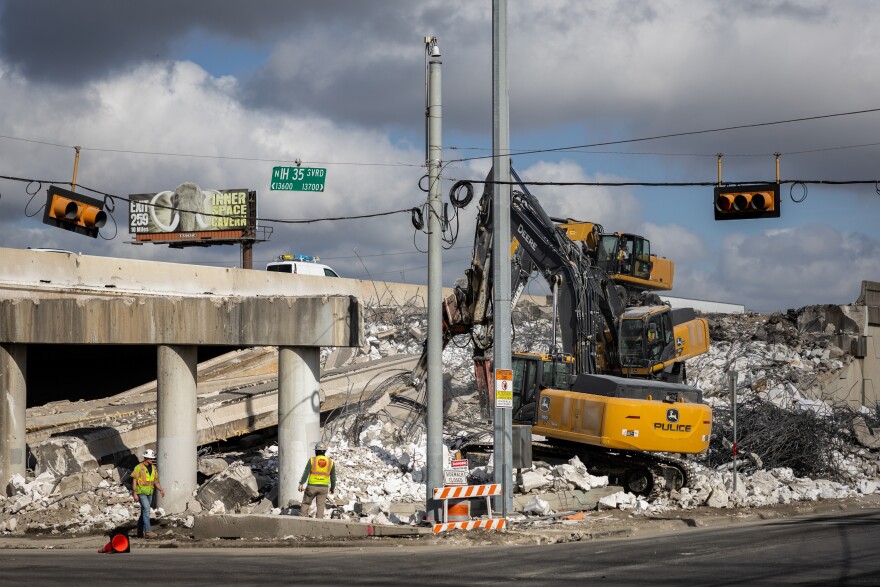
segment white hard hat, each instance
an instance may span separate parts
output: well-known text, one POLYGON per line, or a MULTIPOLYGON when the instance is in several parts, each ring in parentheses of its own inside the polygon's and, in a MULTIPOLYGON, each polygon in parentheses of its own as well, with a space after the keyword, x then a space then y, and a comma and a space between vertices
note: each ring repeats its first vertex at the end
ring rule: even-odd
POLYGON ((143 454, 143 458, 146 459, 154 459, 157 457, 156 456, 153 450, 149 449, 147 449, 143 454))
POLYGON ((315 446, 315 451, 326 451, 327 449, 327 445, 323 442, 318 442, 315 446))

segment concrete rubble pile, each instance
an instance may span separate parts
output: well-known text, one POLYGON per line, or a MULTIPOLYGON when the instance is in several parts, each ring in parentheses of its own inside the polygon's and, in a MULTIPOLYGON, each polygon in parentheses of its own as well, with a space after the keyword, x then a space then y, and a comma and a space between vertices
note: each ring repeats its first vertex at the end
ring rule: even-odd
MULTIPOLYGON (((99 465, 87 452, 79 439, 69 438, 51 439, 34 448, 35 454, 44 456, 32 477, 25 479, 19 475, 13 477, 7 489, 8 498, 0 491, 0 532, 21 533, 28 531, 43 531, 58 535, 61 531, 72 533, 110 530, 135 519, 139 510, 133 499, 130 487, 122 483, 130 472, 112 465, 99 465)), ((164 512, 158 511, 160 517, 164 512)))
MULTIPOLYGON (((729 422, 723 420, 730 406, 727 384, 727 369, 737 369, 740 396, 756 398, 785 410, 806 411, 821 419, 835 406, 820 395, 821 386, 852 361, 852 333, 825 319, 837 306, 808 308, 770 315, 710 315, 712 351, 687 363, 689 382, 701 388, 716 414, 712 452, 729 439, 729 422)), ((805 477, 789 467, 764 468, 759 454, 741 461, 736 491, 729 459, 722 455, 714 465, 706 456, 693 461, 698 476, 691 486, 650 500, 617 491, 600 499, 599 509, 618 508, 642 514, 701 507, 742 508, 851 497, 880 491, 880 444, 876 406, 857 406, 851 413, 863 417, 841 433, 841 444, 831 448, 839 473, 835 479, 805 477)), ((417 424, 401 436, 400 422, 382 416, 383 411, 366 406, 324 427, 330 455, 339 462, 337 490, 325 516, 373 523, 417 524, 421 519, 426 490, 426 440, 423 425, 410 419, 405 425, 417 424)), ((31 447, 39 465, 28 478, 14 477, 5 497, 0 491, 0 533, 46 532, 55 533, 100 532, 135 523, 139 512, 126 481, 134 462, 100 466, 74 437, 64 436, 31 447)), ((278 446, 271 436, 256 435, 240 439, 233 451, 205 446, 199 459, 199 484, 185 512, 169 517, 160 509, 153 513, 163 526, 192 527, 196 516, 235 512, 244 513, 292 514, 297 510, 277 508, 278 446)), ((457 338, 444 350, 446 433, 445 443, 450 452, 479 435, 490 441, 492 426, 483 418, 476 394, 470 344, 457 338)), ((427 328, 424 311, 380 311, 374 308, 366 314, 366 347, 341 356, 332 349, 322 350, 322 359, 335 361, 334 367, 400 354, 419 355, 427 328)), ((522 471, 522 489, 530 498, 524 514, 543 516, 552 513, 545 499, 549 493, 607 487, 609 478, 593 476, 577 458, 555 466, 536 461, 531 469, 522 471)), ((550 341, 548 309, 522 301, 514 313, 514 350, 546 351, 550 341)), ((471 482, 492 481, 492 462, 471 469, 471 482)))

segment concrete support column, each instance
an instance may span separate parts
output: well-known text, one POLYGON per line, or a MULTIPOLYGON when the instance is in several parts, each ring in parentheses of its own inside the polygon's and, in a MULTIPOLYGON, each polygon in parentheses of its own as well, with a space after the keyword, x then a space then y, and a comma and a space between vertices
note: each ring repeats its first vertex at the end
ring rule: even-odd
POLYGON ((157 451, 160 482, 167 495, 160 502, 167 513, 179 513, 185 510, 197 485, 197 346, 159 345, 157 356, 158 363, 157 382, 158 391, 157 404, 157 451))
POLYGON ((26 475, 26 346, 19 344, 1 344, 0 349, 0 493, 6 494, 6 488, 10 478, 15 474, 26 475))
POLYGON ((314 454, 314 444, 320 440, 320 349, 316 347, 279 347, 278 396, 278 433, 279 455, 278 460, 279 472, 278 507, 289 507, 290 502, 299 503, 303 495, 298 490, 299 481, 307 460, 314 454))

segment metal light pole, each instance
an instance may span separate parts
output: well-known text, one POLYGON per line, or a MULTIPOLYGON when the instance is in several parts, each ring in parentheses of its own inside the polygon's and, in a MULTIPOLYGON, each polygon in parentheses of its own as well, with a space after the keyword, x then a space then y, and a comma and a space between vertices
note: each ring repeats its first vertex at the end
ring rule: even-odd
MULTIPOLYGON (((493 178, 498 182, 493 189, 493 227, 495 238, 492 257, 494 288, 493 302, 494 314, 494 371, 511 370, 511 280, 510 247, 510 181, 508 92, 507 65, 507 0, 493 0, 493 170, 493 178)), ((496 398, 494 429, 494 473, 496 483, 501 483, 502 489, 498 507, 504 517, 512 508, 512 408, 498 407, 496 398)))
POLYGON ((728 381, 730 392, 730 398, 732 411, 733 427, 733 441, 732 445, 733 463, 733 483, 732 487, 734 494, 737 489, 737 460, 738 456, 737 441, 737 395, 736 391, 737 373, 734 369, 728 372, 728 381))
POLYGON ((425 37, 425 60, 431 59, 426 70, 428 75, 426 96, 427 102, 428 149, 426 154, 429 180, 428 233, 428 284, 427 391, 427 456, 426 511, 429 519, 440 520, 439 504, 433 498, 433 490, 443 486, 443 412, 442 343, 442 264, 440 181, 442 133, 441 120, 441 61, 437 59, 440 55, 436 37, 425 37))

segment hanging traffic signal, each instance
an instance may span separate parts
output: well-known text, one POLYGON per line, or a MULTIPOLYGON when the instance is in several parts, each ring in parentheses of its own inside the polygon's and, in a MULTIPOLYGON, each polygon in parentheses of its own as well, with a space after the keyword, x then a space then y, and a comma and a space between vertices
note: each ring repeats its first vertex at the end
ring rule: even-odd
POLYGON ((98 237, 99 229, 106 225, 107 215, 103 210, 104 205, 103 201, 60 188, 53 185, 47 191, 47 199, 44 211, 43 223, 65 229, 94 238, 98 237))
POLYGON ((775 217, 780 217, 780 195, 778 183, 761 184, 715 187, 714 195, 715 220, 745 219, 775 217))

